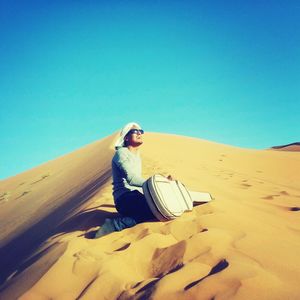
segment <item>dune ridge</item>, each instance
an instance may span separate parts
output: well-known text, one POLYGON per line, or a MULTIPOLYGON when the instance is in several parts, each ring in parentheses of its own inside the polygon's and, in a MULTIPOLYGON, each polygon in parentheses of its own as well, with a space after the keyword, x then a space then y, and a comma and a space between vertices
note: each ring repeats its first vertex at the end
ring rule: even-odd
MULTIPOLYGON (((184 183, 190 190, 209 191, 216 200, 199 206, 175 220, 167 222, 147 222, 121 232, 116 232, 96 240, 91 239, 93 233, 102 223, 105 217, 116 215, 111 194, 110 160, 113 153, 112 144, 116 136, 109 137, 85 148, 80 154, 69 159, 67 155, 49 171, 58 175, 58 166, 66 168, 76 162, 77 166, 85 165, 62 175, 55 195, 59 196, 67 186, 67 191, 82 190, 89 184, 87 178, 100 182, 96 189, 66 215, 60 215, 61 219, 33 252, 26 267, 6 282, 0 293, 1 299, 179 299, 299 299, 300 289, 298 282, 300 267, 298 256, 300 248, 299 236, 300 232, 299 210, 300 204, 300 153, 244 149, 193 138, 148 132, 141 150, 144 178, 156 173, 165 175, 172 174, 184 183), (43 264, 47 264, 43 271, 39 273, 43 264), (33 275, 34 280, 28 280, 33 275)), ((40 191, 48 191, 53 188, 54 181, 40 191)), ((23 178, 15 179, 15 185, 29 177, 25 173, 23 178)), ((40 170, 34 175, 41 179, 45 171, 40 170)), ((26 191, 25 186, 17 192, 15 198, 26 191)), ((64 199, 70 199, 70 193, 64 192, 64 199)), ((32 202, 36 199, 25 194, 32 202)), ((49 203, 45 199, 44 208, 49 203)), ((9 190, 7 181, 5 190, 9 190)), ((4 202, 4 207, 10 202, 4 202)))
POLYGON ((28 262, 22 262, 27 256, 45 240, 53 234, 56 227, 77 212, 91 198, 95 195, 110 178, 111 173, 109 161, 114 153, 110 143, 114 136, 111 136, 54 160, 48 162, 38 167, 2 181, 0 185, 0 195, 8 195, 0 199, 0 224, 1 228, 0 237, 0 246, 1 272, 0 283, 2 284, 9 275, 15 271, 16 266, 27 267, 28 262))
POLYGON ((300 151, 300 142, 294 142, 296 143, 291 143, 286 145, 276 146, 274 146, 270 148, 271 150, 288 151, 300 151))

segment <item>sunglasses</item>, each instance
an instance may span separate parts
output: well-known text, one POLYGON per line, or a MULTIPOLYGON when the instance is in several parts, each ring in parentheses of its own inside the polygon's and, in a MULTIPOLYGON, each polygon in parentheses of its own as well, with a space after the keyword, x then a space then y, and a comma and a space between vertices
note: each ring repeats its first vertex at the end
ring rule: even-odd
POLYGON ((127 133, 130 134, 144 134, 144 130, 140 129, 132 129, 127 133))

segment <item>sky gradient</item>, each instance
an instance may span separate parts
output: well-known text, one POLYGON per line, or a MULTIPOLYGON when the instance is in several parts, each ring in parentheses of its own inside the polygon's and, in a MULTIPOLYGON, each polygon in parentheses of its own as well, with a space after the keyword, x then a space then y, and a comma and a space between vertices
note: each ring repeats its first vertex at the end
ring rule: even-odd
POLYGON ((258 149, 300 141, 299 113, 300 107, 300 1, 154 1, 78 1, 52 1, 0 0, 0 139, 0 179, 14 175, 103 138, 118 130, 126 123, 132 121, 139 122, 146 131, 169 133, 195 137, 240 147, 258 149))

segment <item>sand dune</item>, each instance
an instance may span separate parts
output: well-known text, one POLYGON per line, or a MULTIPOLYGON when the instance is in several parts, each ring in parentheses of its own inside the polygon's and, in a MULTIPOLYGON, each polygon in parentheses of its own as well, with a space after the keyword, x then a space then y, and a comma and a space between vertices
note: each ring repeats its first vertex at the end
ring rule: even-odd
POLYGON ((300 151, 300 143, 298 142, 294 143, 288 144, 287 145, 275 146, 271 147, 271 150, 289 151, 300 151))
POLYGON ((147 222, 121 232, 116 232, 96 240, 91 239, 93 233, 103 222, 105 217, 115 215, 115 211, 111 194, 110 160, 113 153, 112 145, 116 134, 27 172, 0 182, 1 262, 2 288, 0 294, 0 299, 203 299, 299 299, 300 291, 298 280, 300 273, 300 262, 298 255, 300 248, 300 171, 300 155, 296 152, 288 152, 244 149, 187 137, 154 133, 146 133, 141 151, 145 178, 157 173, 165 175, 171 173, 192 190, 207 191, 213 195, 214 201, 196 207, 176 220, 165 222, 147 222))

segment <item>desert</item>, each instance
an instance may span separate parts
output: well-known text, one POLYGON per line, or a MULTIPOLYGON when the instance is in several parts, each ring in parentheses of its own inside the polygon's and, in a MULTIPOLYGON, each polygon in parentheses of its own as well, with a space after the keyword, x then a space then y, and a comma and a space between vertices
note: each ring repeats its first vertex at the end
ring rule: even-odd
POLYGON ((10 178, 0 181, 0 216, 1 230, 0 234, 1 284, 0 299, 42 300, 51 299, 261 299, 300 299, 299 279, 300 275, 300 219, 300 151, 257 150, 241 148, 190 137, 152 132, 145 134, 141 155, 143 163, 143 176, 146 178, 154 174, 173 174, 191 190, 209 192, 214 197, 211 202, 195 206, 192 212, 187 212, 177 219, 166 222, 145 222, 119 232, 115 232, 97 239, 92 238, 94 233, 103 223, 105 218, 117 215, 111 192, 111 159, 114 153, 113 143, 119 134, 115 133, 77 150, 10 178))

